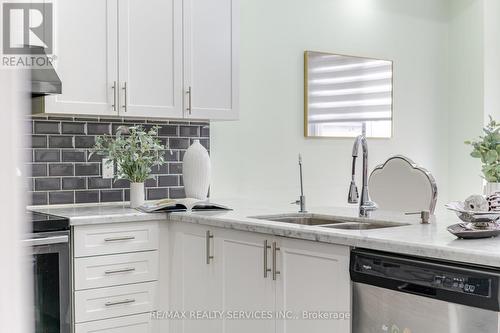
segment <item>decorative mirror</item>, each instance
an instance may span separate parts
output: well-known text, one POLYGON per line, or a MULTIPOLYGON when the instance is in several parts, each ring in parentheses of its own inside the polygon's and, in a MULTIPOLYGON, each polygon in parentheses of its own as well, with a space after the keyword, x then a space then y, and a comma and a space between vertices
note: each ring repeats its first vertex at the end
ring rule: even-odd
POLYGON ((392 61, 317 52, 305 51, 305 90, 304 98, 305 106, 305 137, 356 137, 365 131, 366 137, 379 138, 388 138, 392 137, 393 93, 393 65, 392 61))

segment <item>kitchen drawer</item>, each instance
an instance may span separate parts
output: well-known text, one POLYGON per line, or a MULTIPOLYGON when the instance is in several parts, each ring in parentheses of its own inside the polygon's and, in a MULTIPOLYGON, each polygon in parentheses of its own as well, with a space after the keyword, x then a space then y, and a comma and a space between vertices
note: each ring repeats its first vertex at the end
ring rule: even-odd
POLYGON ((157 222, 138 222, 134 223, 123 223, 96 225, 75 226, 74 231, 74 257, 80 257, 141 251, 154 250, 158 249, 158 226, 157 222))
POLYGON ((94 288, 107 287, 126 284, 153 281, 158 279, 158 251, 147 251, 145 252, 139 252, 111 255, 91 257, 77 258, 75 260, 74 268, 75 290, 80 290, 94 288))
POLYGON ((75 325, 75 333, 152 333, 152 325, 149 312, 144 314, 136 315, 111 319, 78 324, 75 325))
POLYGON ((155 308, 156 304, 155 297, 157 293, 156 288, 156 282, 143 283, 120 286, 86 290, 75 291, 75 322, 78 323, 111 318, 149 312, 155 308))

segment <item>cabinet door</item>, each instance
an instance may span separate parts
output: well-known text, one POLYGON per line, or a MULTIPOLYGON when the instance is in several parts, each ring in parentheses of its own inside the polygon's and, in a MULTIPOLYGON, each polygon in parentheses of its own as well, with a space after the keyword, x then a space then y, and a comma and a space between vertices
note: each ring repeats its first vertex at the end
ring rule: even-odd
MULTIPOLYGON (((215 253, 216 259, 221 256, 223 280, 224 311, 242 311, 237 316, 258 315, 268 313, 274 315, 275 305, 275 285, 270 272, 264 278, 264 255, 268 255, 267 266, 271 268, 271 251, 264 248, 265 235, 247 232, 239 232, 226 229, 216 232, 216 243, 217 249, 215 253)), ((224 323, 224 332, 253 333, 257 332, 262 333, 275 332, 275 321, 272 317, 268 319, 255 318, 251 319, 236 319, 225 318, 224 323)))
POLYGON ((120 92, 120 114, 124 116, 157 117, 182 117, 182 0, 120 0, 119 5, 119 70, 120 92))
POLYGON ((185 102, 185 116, 190 118, 207 119, 234 119, 238 118, 239 64, 239 0, 184 0, 184 80, 185 102))
POLYGON ((211 333, 222 333, 222 322, 218 320, 206 320, 189 318, 190 311, 214 311, 222 309, 222 279, 219 266, 215 263, 221 259, 211 253, 214 249, 213 238, 207 238, 207 231, 213 232, 208 227, 191 224, 173 223, 170 233, 171 245, 171 302, 170 311, 186 311, 187 319, 171 319, 171 332, 194 333, 204 332, 211 333), (215 256, 207 265, 207 255, 215 256))
POLYGON ((118 115, 118 108, 114 106, 114 92, 113 85, 117 78, 117 12, 118 0, 54 0, 54 54, 57 58, 53 64, 62 82, 62 94, 45 97, 45 113, 71 114, 118 115))
POLYGON ((298 317, 296 318, 277 321, 277 332, 284 333, 320 333, 327 332, 346 333, 350 332, 350 318, 344 319, 335 319, 333 317, 351 315, 351 285, 349 273, 349 247, 283 238, 278 238, 277 242, 280 248, 277 254, 278 269, 280 273, 277 279, 277 310, 282 312, 289 311, 298 317), (320 313, 328 313, 331 319, 313 319, 320 313), (305 320, 304 314, 312 316, 305 320))

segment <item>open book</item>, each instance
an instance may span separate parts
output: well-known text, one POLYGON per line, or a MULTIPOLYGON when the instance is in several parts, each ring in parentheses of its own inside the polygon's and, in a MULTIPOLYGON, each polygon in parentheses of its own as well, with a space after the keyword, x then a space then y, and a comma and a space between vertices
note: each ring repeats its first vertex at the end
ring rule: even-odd
POLYGON ((231 209, 223 205, 213 203, 206 201, 190 198, 183 199, 162 199, 157 201, 145 203, 137 208, 142 211, 148 213, 160 211, 169 212, 192 211, 199 211, 222 210, 229 210, 231 209))

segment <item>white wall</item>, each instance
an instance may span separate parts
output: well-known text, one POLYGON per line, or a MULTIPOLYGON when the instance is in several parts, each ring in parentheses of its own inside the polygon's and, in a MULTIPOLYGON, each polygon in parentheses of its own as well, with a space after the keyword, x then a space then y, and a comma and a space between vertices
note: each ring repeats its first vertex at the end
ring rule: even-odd
POLYGON ((389 140, 369 140, 371 168, 393 154, 404 154, 430 169, 438 181, 441 199, 448 197, 448 76, 447 64, 448 48, 448 2, 444 0, 274 0, 241 0, 241 117, 239 122, 215 123, 211 127, 213 175, 212 193, 214 198, 239 198, 267 200, 278 203, 288 202, 298 197, 297 153, 303 152, 305 189, 309 205, 345 205, 350 174, 352 139, 307 139, 303 137, 303 50, 314 50, 394 60, 394 137, 389 140))
POLYGON ((483 0, 455 0, 451 2, 450 13, 450 76, 449 85, 450 97, 449 130, 449 160, 450 200, 461 200, 472 193, 481 193, 482 187, 481 170, 479 160, 470 157, 471 146, 466 146, 463 142, 480 135, 484 117, 483 112, 484 105, 483 96, 484 87, 483 64, 483 0))
POLYGON ((496 0, 484 0, 484 6, 483 10, 484 14, 484 40, 484 88, 484 109, 486 118, 490 114, 496 119, 500 119, 500 43, 499 39, 500 33, 500 1, 496 0))

